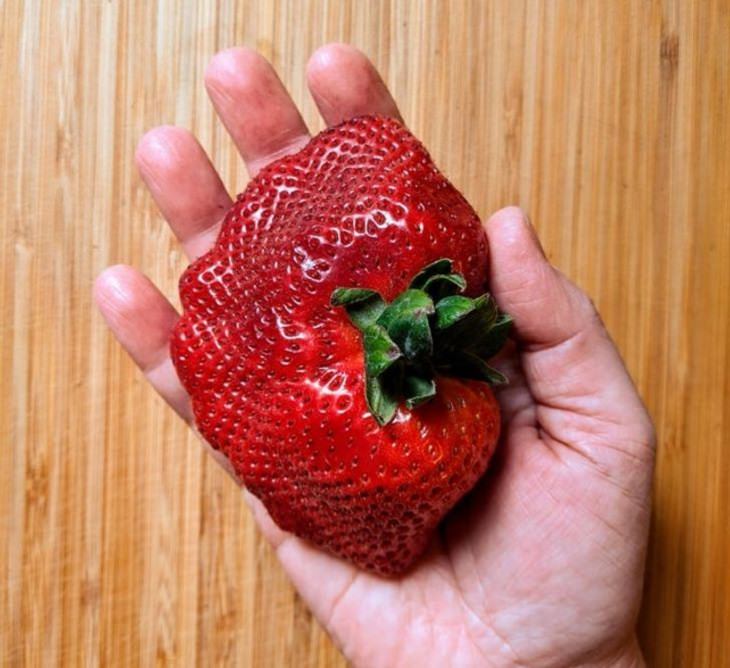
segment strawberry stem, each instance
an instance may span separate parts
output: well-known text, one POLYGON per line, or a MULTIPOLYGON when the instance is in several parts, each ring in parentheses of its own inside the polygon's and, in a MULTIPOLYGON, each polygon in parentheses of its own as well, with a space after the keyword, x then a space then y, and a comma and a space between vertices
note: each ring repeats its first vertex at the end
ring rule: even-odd
POLYGON ((487 364, 487 360, 495 355, 505 343, 512 321, 510 316, 500 312, 493 298, 488 293, 472 299, 461 294, 466 289, 466 281, 461 274, 454 272, 451 259, 443 258, 424 267, 412 280, 408 288, 388 304, 377 291, 361 288, 338 288, 331 295, 331 305, 344 307, 351 321, 361 332, 365 356, 366 400, 370 411, 381 426, 390 423, 402 400, 410 410, 428 401, 436 395, 438 375, 442 375, 479 380, 493 384, 503 384, 508 380, 498 371, 487 364))

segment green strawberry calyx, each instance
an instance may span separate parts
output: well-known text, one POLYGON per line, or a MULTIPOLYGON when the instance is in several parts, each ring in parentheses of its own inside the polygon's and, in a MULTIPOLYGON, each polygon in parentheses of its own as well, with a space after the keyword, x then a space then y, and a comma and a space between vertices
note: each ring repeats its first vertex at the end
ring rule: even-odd
POLYGON ((387 425, 394 417, 402 400, 409 410, 424 404, 436 395, 438 375, 485 381, 496 386, 507 382, 506 377, 487 363, 504 345, 513 320, 508 314, 500 312, 494 299, 487 293, 475 298, 463 296, 467 283, 461 274, 453 272, 453 260, 442 258, 424 267, 412 280, 408 288, 388 304, 377 291, 364 288, 338 288, 331 294, 331 305, 344 307, 352 323, 361 332, 365 362, 365 395, 369 410, 380 425, 387 425))

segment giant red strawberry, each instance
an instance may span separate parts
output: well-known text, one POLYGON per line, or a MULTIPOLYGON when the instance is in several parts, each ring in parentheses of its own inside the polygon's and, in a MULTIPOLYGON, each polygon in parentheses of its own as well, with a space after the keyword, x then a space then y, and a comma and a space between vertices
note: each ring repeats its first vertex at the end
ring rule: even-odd
POLYGON ((488 263, 486 238, 477 215, 457 190, 438 172, 422 145, 394 119, 361 116, 321 133, 297 154, 275 161, 254 178, 227 215, 214 248, 190 266, 179 283, 184 314, 175 328, 170 349, 182 383, 191 396, 198 429, 211 445, 227 457, 240 481, 262 501, 279 526, 361 566, 386 575, 404 572, 426 548, 434 527, 485 471, 500 432, 498 406, 488 383, 501 379, 485 362, 503 343, 509 323, 484 291, 488 263))

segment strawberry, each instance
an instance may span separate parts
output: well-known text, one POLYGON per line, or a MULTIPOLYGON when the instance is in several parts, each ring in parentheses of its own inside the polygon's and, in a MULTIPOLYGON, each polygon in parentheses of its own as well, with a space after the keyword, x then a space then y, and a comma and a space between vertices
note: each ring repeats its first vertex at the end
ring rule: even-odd
POLYGON ((489 384, 503 379, 485 363, 503 344, 510 321, 482 291, 486 283, 488 253, 485 235, 477 215, 459 192, 438 172, 422 145, 395 120, 366 115, 322 132, 298 153, 275 161, 254 178, 227 214, 215 246, 186 270, 179 284, 184 312, 174 331, 170 349, 180 379, 190 395, 199 432, 229 460, 239 481, 262 500, 277 525, 370 571, 392 576, 408 569, 425 549, 438 522, 484 473, 499 435, 499 409, 489 384))

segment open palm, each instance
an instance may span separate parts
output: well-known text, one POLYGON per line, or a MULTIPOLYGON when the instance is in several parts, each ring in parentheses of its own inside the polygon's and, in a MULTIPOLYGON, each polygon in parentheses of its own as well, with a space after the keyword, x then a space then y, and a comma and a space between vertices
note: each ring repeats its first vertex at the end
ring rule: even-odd
MULTIPOLYGON (((298 590, 347 656, 358 666, 503 665, 555 666, 641 664, 633 632, 640 598, 648 524, 654 438, 651 422, 620 359, 589 299, 547 262, 531 226, 519 209, 507 208, 494 215, 486 225, 492 255, 490 287, 501 308, 515 317, 515 341, 498 361, 512 381, 499 395, 506 428, 497 456, 483 482, 448 516, 425 558, 408 576, 388 581, 363 572, 277 529, 255 497, 245 497, 298 590)), ((205 81, 212 100, 252 175, 274 159, 301 148, 310 139, 302 118, 269 64, 253 50, 233 49, 217 54, 208 69, 205 81)), ((232 202, 204 151, 186 130, 161 126, 145 135, 136 154, 140 171, 157 203, 190 258, 198 257, 213 244, 221 221, 232 202)), ((107 268, 96 283, 96 299, 112 330, 153 385, 183 418, 192 422, 189 399, 179 383, 168 353, 169 334, 179 315, 147 278, 127 266, 107 268)), ((376 112, 399 118, 398 110, 376 71, 363 55, 351 47, 333 44, 316 51, 307 68, 309 88, 328 125, 356 115, 376 112)))

